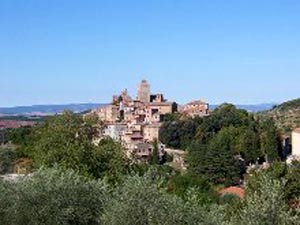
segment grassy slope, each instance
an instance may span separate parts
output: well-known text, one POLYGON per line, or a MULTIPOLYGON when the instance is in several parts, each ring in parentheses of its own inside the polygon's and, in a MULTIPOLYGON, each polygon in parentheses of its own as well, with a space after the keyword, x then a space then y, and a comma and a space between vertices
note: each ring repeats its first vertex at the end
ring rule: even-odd
POLYGON ((295 128, 300 127, 300 99, 296 99, 294 100, 288 101, 281 104, 275 107, 271 110, 265 111, 257 114, 263 118, 267 117, 271 117, 275 120, 276 124, 281 131, 285 132, 289 132, 295 128))

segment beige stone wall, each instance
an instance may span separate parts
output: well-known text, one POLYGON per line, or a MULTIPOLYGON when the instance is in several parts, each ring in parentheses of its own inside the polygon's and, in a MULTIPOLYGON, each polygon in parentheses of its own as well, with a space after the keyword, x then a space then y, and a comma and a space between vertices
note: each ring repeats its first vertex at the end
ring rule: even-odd
POLYGON ((294 131, 293 133, 292 131, 292 155, 295 155, 300 156, 300 132, 298 132, 294 131))
POLYGON ((209 115, 209 105, 207 103, 200 101, 193 101, 195 102, 191 102, 182 107, 180 111, 181 111, 181 113, 185 114, 192 117, 199 116, 201 117, 209 115))
POLYGON ((147 141, 152 142, 159 139, 159 127, 161 126, 157 125, 146 125, 144 128, 143 132, 144 138, 147 141))
POLYGON ((118 106, 113 105, 110 105, 99 108, 91 112, 94 113, 98 116, 100 120, 111 123, 115 122, 118 119, 119 115, 119 111, 118 106))
POLYGON ((139 100, 144 103, 148 103, 150 100, 150 86, 146 80, 144 80, 139 84, 138 89, 138 100, 139 100))
POLYGON ((160 103, 162 104, 156 103, 152 103, 154 104, 150 104, 147 108, 149 109, 147 110, 150 114, 152 110, 156 110, 161 114, 165 114, 172 113, 173 106, 172 103, 160 103))

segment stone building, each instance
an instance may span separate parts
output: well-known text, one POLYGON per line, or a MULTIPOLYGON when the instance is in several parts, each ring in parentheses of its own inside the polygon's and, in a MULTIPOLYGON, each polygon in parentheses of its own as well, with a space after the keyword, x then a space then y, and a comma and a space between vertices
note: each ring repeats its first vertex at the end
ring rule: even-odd
POLYGON ((92 110, 91 114, 94 114, 98 116, 100 120, 106 123, 113 123, 117 121, 120 116, 119 106, 112 104, 104 106, 103 106, 99 108, 92 110))
POLYGON ((167 102, 164 98, 163 94, 156 94, 150 96, 150 103, 146 104, 146 122, 151 123, 153 123, 162 122, 163 120, 164 115, 176 112, 177 110, 177 104, 174 102, 167 102))
POLYGON ((300 128, 295 129, 292 133, 292 155, 296 156, 300 156, 300 128))
MULTIPOLYGON (((91 113, 96 115, 103 121, 106 126, 102 135, 103 136, 108 136, 121 142, 127 150, 127 156, 131 158, 134 154, 139 160, 143 161, 151 156, 151 150, 152 142, 159 139, 159 129, 165 115, 177 111, 177 104, 174 102, 169 102, 164 98, 163 94, 151 94, 149 83, 144 79, 139 85, 137 93, 137 99, 135 100, 130 97, 126 89, 119 95, 113 96, 112 103, 94 110, 91 113)), ((102 137, 99 138, 100 141, 102 137)))
POLYGON ((139 84, 138 89, 138 100, 144 103, 148 103, 150 100, 150 92, 151 94, 150 88, 150 84, 145 80, 141 80, 143 81, 139 84))
POLYGON ((166 100, 164 98, 163 94, 156 94, 154 95, 150 95, 150 102, 165 102, 166 100))
POLYGON ((121 141, 121 137, 124 133, 127 128, 127 124, 121 123, 118 123, 114 124, 110 124, 106 125, 105 130, 104 128, 103 135, 106 136, 111 137, 113 139, 117 141, 121 141))
POLYGON ((194 117, 198 116, 201 117, 208 116, 209 114, 209 104, 204 101, 200 100, 196 101, 193 101, 183 106, 180 110, 181 113, 185 115, 190 117, 194 117))
POLYGON ((153 151, 153 147, 150 143, 142 142, 140 143, 135 144, 131 151, 131 157, 138 161, 139 162, 147 162, 149 158, 153 151))
POLYGON ((159 123, 155 123, 153 124, 149 124, 144 126, 143 131, 144 140, 148 142, 152 142, 156 140, 159 140, 159 131, 161 124, 159 123))

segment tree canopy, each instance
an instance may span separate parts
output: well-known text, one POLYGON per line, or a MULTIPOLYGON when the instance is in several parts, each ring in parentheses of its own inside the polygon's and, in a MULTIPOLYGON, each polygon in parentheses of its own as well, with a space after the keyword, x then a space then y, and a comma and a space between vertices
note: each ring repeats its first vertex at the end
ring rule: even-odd
POLYGON ((170 119, 165 122, 161 128, 160 133, 160 140, 169 147, 174 148, 178 148, 184 150, 188 150, 188 160, 189 170, 205 176, 212 181, 216 183, 223 181, 229 184, 235 184, 235 180, 239 180, 245 171, 245 166, 256 163, 258 159, 263 158, 270 162, 279 159, 280 154, 278 134, 274 121, 270 119, 266 120, 261 120, 255 119, 253 115, 244 110, 237 109, 234 105, 228 104, 223 104, 213 111, 210 116, 202 118, 182 118, 178 116, 169 116, 170 119))
POLYGON ((109 176, 115 178, 118 173, 123 173, 127 165, 126 155, 122 145, 108 138, 101 141, 96 145, 94 141, 101 128, 93 118, 84 118, 81 116, 68 111, 60 115, 48 119, 33 130, 32 139, 27 148, 27 155, 33 159, 35 167, 38 168, 42 166, 51 167, 57 165, 67 169, 74 169, 87 176, 92 176, 97 178, 105 176, 109 176))

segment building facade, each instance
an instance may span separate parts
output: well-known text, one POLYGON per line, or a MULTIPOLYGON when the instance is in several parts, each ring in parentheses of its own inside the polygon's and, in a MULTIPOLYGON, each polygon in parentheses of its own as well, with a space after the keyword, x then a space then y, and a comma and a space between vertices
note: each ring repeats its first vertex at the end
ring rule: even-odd
POLYGON ((147 103, 150 101, 150 95, 151 93, 150 88, 150 84, 145 80, 141 80, 143 81, 139 84, 138 89, 138 97, 137 95, 138 100, 142 102, 147 103))
MULTIPOLYGON (((135 159, 143 161, 151 156, 152 152, 151 151, 153 143, 159 140, 159 130, 166 114, 177 112, 178 106, 175 102, 167 101, 162 93, 156 94, 151 94, 150 85, 146 80, 142 80, 138 87, 136 99, 130 97, 126 89, 118 95, 114 95, 112 99, 112 103, 94 110, 90 113, 98 116, 101 121, 103 121, 106 127, 102 133, 103 137, 108 136, 122 143, 125 148, 128 157, 135 157, 135 159)), ((198 101, 187 104, 183 111, 189 115, 194 116, 198 115, 203 116, 207 115, 209 107, 207 103, 198 101)), ((160 145, 159 151, 163 152, 164 145, 160 145)))
POLYGON ((209 104, 204 101, 200 100, 196 101, 193 101, 187 104, 182 107, 181 108, 180 112, 185 115, 190 117, 194 117, 198 116, 201 117, 208 116, 209 114, 209 104))
POLYGON ((292 133, 292 155, 296 156, 300 156, 300 128, 295 129, 292 133))

